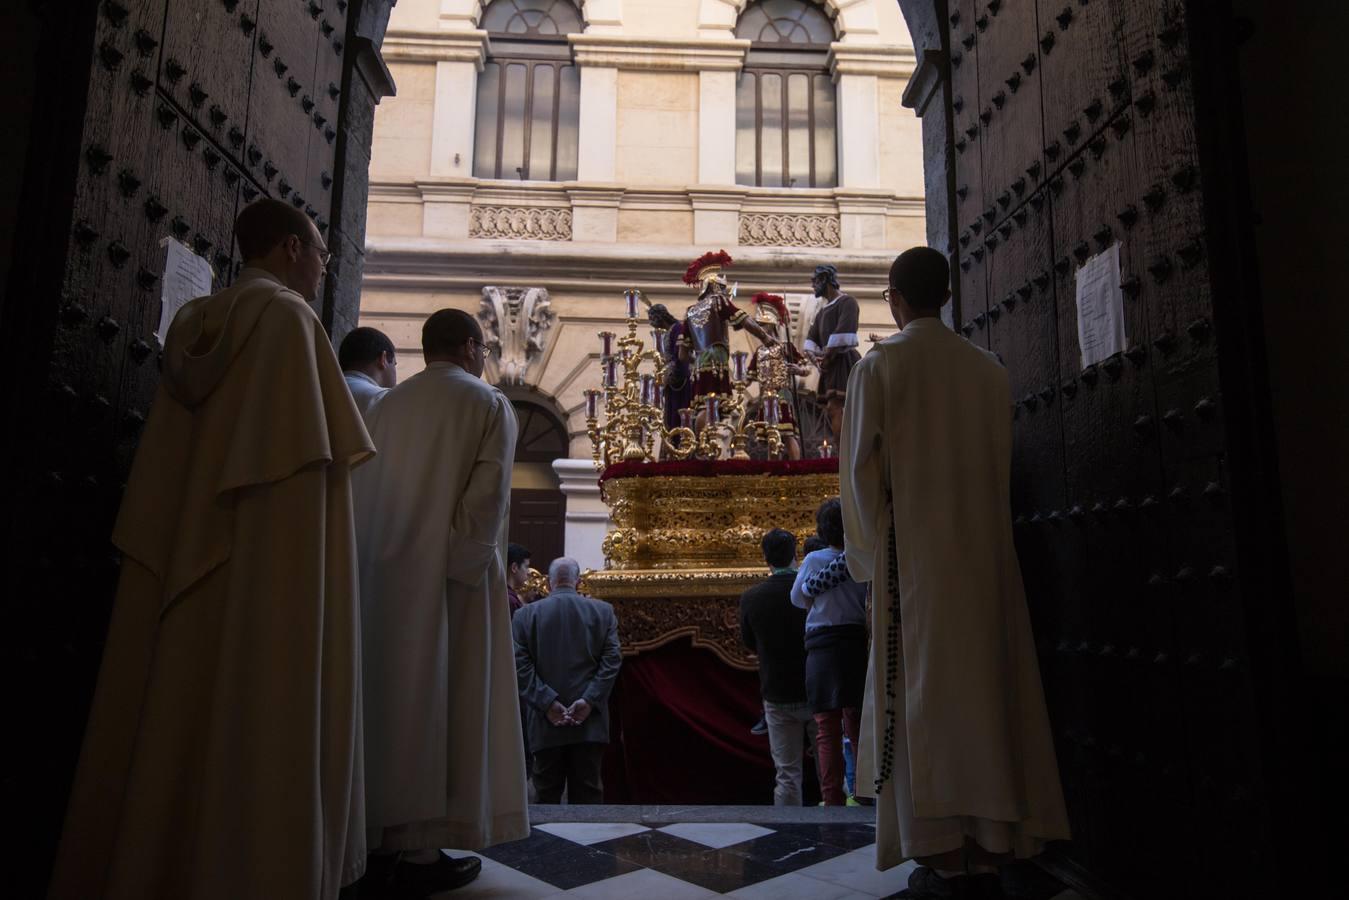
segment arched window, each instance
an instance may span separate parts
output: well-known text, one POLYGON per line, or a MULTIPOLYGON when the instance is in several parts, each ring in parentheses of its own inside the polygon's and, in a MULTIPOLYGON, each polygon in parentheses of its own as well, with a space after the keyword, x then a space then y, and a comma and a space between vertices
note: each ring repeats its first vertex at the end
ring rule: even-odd
POLYGON ((835 88, 827 66, 828 47, 834 38, 833 24, 820 7, 806 0, 758 0, 747 7, 737 23, 735 37, 752 41, 737 87, 736 180, 742 185, 773 187, 831 187, 837 185, 835 88))
POLYGON ((482 14, 480 27, 489 33, 489 53, 478 83, 473 174, 477 177, 560 181, 574 179, 577 171, 579 97, 579 72, 571 60, 566 35, 584 30, 580 12, 569 0, 493 0, 482 14))

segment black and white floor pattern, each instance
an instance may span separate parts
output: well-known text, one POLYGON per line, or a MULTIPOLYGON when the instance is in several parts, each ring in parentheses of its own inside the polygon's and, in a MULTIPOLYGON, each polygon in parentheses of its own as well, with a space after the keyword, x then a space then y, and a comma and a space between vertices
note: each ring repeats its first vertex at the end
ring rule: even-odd
MULTIPOLYGON (((874 866, 874 825, 855 823, 757 824, 734 822, 672 824, 654 827, 633 823, 576 822, 539 824, 525 840, 492 847, 480 853, 484 867, 476 882, 446 895, 445 899, 582 897, 594 900, 678 900, 713 897, 830 900, 885 897, 906 888, 913 862, 879 873, 874 866)), ((1052 900, 1081 900, 1078 895, 1068 890, 1052 900)))

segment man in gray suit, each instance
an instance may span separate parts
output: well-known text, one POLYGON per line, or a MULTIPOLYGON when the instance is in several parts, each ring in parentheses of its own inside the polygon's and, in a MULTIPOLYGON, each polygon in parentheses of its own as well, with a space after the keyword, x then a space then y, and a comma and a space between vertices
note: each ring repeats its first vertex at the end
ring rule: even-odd
POLYGON ((528 711, 529 748, 533 754, 533 779, 540 804, 560 804, 564 786, 571 804, 600 803, 602 799, 601 764, 609 733, 607 702, 622 661, 615 615, 611 604, 578 594, 579 563, 564 556, 553 561, 549 569, 549 595, 518 610, 512 624, 520 698, 528 711))

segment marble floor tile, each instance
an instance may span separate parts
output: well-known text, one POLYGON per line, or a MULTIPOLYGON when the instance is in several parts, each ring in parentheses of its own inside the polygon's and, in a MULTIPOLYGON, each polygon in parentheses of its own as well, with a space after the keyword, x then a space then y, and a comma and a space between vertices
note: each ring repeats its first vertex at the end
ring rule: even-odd
POLYGON ((796 873, 789 873, 731 892, 725 896, 745 900, 874 900, 874 895, 857 891, 845 886, 826 882, 796 873))
POLYGON ((724 850, 706 849, 700 845, 680 837, 660 831, 651 831, 596 845, 592 849, 602 849, 639 866, 646 867, 719 893, 723 893, 783 874, 782 870, 724 850))
POLYGON ((816 841, 805 836, 783 832, 777 832, 724 848, 723 852, 743 856, 761 864, 769 866, 783 873, 792 872, 846 853, 845 849, 816 841))
POLYGON ((636 871, 640 865, 607 852, 570 843, 570 847, 511 864, 514 868, 534 878, 548 883, 561 890, 568 890, 636 871))
MULTIPOLYGON (((433 895, 434 900, 509 900, 541 900, 556 893, 557 887, 484 857, 481 874, 470 884, 451 891, 433 895)), ((451 851, 451 855, 457 857, 465 855, 463 851, 451 851)))
POLYGON ((715 849, 719 849, 773 833, 773 829, 746 823, 684 823, 664 826, 657 830, 715 849))
POLYGON ((799 835, 846 850, 853 850, 874 844, 876 840, 875 826, 869 823, 795 823, 773 826, 777 831, 799 835))
POLYGON ((631 823, 552 823, 538 825, 536 829, 582 845, 589 845, 650 830, 647 826, 631 823))
POLYGON ((888 896, 907 887, 909 875, 917 865, 911 861, 883 872, 875 870, 875 852, 873 847, 864 847, 812 866, 799 870, 797 874, 850 888, 861 893, 877 897, 888 896))
POLYGON ((704 900, 720 896, 715 892, 680 880, 671 876, 649 869, 644 869, 600 882, 572 889, 562 896, 587 898, 587 900, 633 900, 637 898, 644 900, 704 900))
POLYGON ((1054 897, 1053 900, 1083 900, 1082 896, 1074 890, 1069 889, 1054 897))
MULTIPOLYGON (((572 842, 534 827, 529 837, 516 841, 495 845, 473 854, 492 859, 505 865, 512 866, 561 850, 574 846, 572 842)), ((457 850, 451 853, 455 856, 461 855, 457 850)))

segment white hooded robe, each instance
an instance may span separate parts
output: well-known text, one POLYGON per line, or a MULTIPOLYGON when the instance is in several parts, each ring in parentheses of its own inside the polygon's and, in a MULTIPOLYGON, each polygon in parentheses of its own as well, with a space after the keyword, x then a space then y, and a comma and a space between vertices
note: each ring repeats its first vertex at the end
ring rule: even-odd
POLYGON ((370 846, 396 850, 436 848, 476 849, 529 836, 526 778, 505 572, 510 485, 517 425, 512 405, 497 389, 453 363, 437 362, 386 393, 370 412, 370 429, 380 456, 355 479, 365 668, 367 813, 370 846))
POLYGON ((329 900, 364 871, 366 853, 363 808, 359 627, 350 468, 374 452, 320 321, 302 299, 265 271, 249 268, 227 290, 185 304, 167 332, 163 378, 140 442, 112 539, 124 557, 105 650, 50 892, 52 900, 193 900, 277 897, 329 900))
POLYGON ((1010 502, 1011 405, 1008 375, 995 357, 952 332, 939 319, 923 317, 876 346, 855 367, 849 380, 840 447, 840 477, 849 570, 856 580, 873 582, 872 653, 858 775, 859 789, 881 781, 877 795, 877 868, 958 848, 969 836, 989 852, 1034 856, 1048 840, 1070 837, 1020 571, 1013 544, 1010 502))

